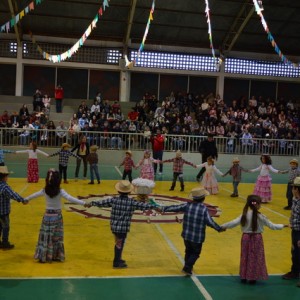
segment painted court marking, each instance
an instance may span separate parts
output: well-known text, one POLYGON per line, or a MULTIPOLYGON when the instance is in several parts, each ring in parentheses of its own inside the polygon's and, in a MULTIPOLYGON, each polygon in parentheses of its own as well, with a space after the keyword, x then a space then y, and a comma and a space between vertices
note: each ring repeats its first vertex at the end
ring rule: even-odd
POLYGON ((123 175, 118 166, 115 166, 115 169, 120 176, 122 177, 122 175, 123 175))
MULTIPOLYGON (((184 260, 177 248, 174 245, 170 240, 163 230, 161 229, 160 225, 156 224, 155 225, 156 227, 159 232, 165 240, 171 249, 182 264, 184 264, 184 260)), ((205 288, 200 281, 196 276, 192 275, 191 278, 199 290, 206 300, 214 300, 205 288)))

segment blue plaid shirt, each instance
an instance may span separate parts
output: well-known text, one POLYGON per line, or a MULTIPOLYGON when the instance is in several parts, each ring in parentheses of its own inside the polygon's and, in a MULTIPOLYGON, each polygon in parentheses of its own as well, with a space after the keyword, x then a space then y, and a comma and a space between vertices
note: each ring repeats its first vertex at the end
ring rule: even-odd
POLYGON ((8 150, 0 149, 0 163, 4 163, 4 153, 15 153, 15 151, 8 150))
POLYGON ((18 194, 11 189, 6 182, 2 181, 0 183, 0 215, 6 215, 10 213, 11 207, 10 200, 13 199, 19 202, 24 202, 24 199, 18 194))
POLYGON ((291 212, 290 223, 292 227, 292 230, 299 231, 300 231, 300 198, 296 199, 297 198, 294 198, 292 204, 291 212))
POLYGON ((130 228, 131 220, 134 210, 142 210, 155 208, 155 205, 145 203, 136 201, 132 198, 130 198, 126 195, 122 195, 114 197, 101 201, 92 201, 91 204, 92 206, 105 207, 111 207, 111 214, 110 221, 111 229, 113 233, 125 233, 129 232, 130 228))
POLYGON ((75 157, 79 159, 81 159, 80 157, 72 153, 71 151, 67 150, 60 150, 50 155, 49 156, 49 157, 53 157, 54 156, 59 155, 59 165, 66 166, 68 165, 69 157, 71 156, 75 157))
POLYGON ((215 223, 209 214, 207 207, 203 203, 199 202, 189 202, 184 204, 167 206, 163 207, 163 212, 184 212, 182 236, 184 240, 196 243, 203 243, 205 240, 205 234, 206 226, 209 226, 220 232, 221 228, 217 223, 215 223))

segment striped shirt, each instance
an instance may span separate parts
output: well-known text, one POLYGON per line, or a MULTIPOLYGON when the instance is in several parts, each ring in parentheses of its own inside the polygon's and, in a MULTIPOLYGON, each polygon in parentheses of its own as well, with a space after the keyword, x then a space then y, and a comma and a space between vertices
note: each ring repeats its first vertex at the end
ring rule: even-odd
POLYGON ((183 173, 183 165, 186 164, 192 166, 196 168, 196 165, 182 158, 175 158, 177 157, 170 159, 162 161, 164 163, 169 162, 173 162, 173 172, 176 173, 183 173))
POLYGON ((184 240, 196 243, 203 243, 205 240, 205 236, 206 226, 212 227, 217 231, 221 231, 221 227, 216 223, 213 220, 209 214, 207 207, 203 203, 192 201, 194 202, 183 203, 185 204, 166 206, 162 208, 163 212, 184 212, 182 236, 184 240))
POLYGON ((18 194, 11 189, 6 182, 2 181, 0 183, 0 215, 6 215, 10 213, 11 209, 11 205, 10 200, 13 199, 19 202, 24 202, 24 199, 18 194))
POLYGON ((296 199, 297 198, 294 198, 292 204, 291 213, 290 222, 292 229, 292 230, 299 231, 300 231, 300 198, 296 199))
POLYGON ((69 157, 72 156, 78 158, 76 159, 81 159, 80 157, 68 150, 60 150, 50 155, 49 156, 49 157, 53 157, 54 156, 59 155, 59 165, 63 166, 67 166, 68 165, 69 157))
POLYGON ((92 206, 105 207, 111 207, 111 214, 110 221, 111 229, 113 233, 125 233, 129 232, 130 228, 131 220, 133 214, 135 210, 140 210, 151 209, 155 208, 155 205, 139 202, 133 199, 128 197, 128 195, 121 195, 114 197, 101 201, 92 201, 91 204, 92 206))

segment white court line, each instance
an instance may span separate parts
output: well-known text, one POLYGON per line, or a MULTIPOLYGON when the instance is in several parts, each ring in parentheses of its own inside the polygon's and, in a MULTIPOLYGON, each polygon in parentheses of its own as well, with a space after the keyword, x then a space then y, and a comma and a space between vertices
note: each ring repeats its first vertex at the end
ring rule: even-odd
POLYGON ((118 174, 121 176, 123 175, 118 166, 115 166, 115 168, 118 174))
MULTIPOLYGON (((184 264, 184 260, 178 250, 170 240, 168 237, 158 224, 155 224, 156 227, 159 232, 165 240, 171 249, 175 254, 182 264, 184 264)), ((196 276, 192 275, 191 278, 199 290, 206 300, 214 300, 196 276)))

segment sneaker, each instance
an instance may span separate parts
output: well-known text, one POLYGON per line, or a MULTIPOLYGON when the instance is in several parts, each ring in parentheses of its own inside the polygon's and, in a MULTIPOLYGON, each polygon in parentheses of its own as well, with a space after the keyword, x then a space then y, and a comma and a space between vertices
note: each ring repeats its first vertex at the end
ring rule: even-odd
POLYGON ((296 274, 292 272, 289 272, 287 273, 283 275, 282 274, 282 279, 288 280, 295 279, 299 279, 299 275, 296 274))
POLYGON ((5 250, 9 250, 14 248, 14 245, 9 243, 10 242, 2 242, 1 247, 1 248, 5 250))
POLYGON ((113 264, 113 268, 118 269, 123 269, 128 267, 126 263, 121 261, 119 263, 115 263, 113 264))
POLYGON ((94 182, 90 181, 92 182, 87 183, 90 184, 94 184, 94 182))
POLYGON ((182 270, 182 274, 183 273, 187 276, 192 276, 192 271, 186 267, 185 266, 182 270))
POLYGON ((286 206, 285 205, 284 210, 291 210, 291 207, 290 206, 286 206))

